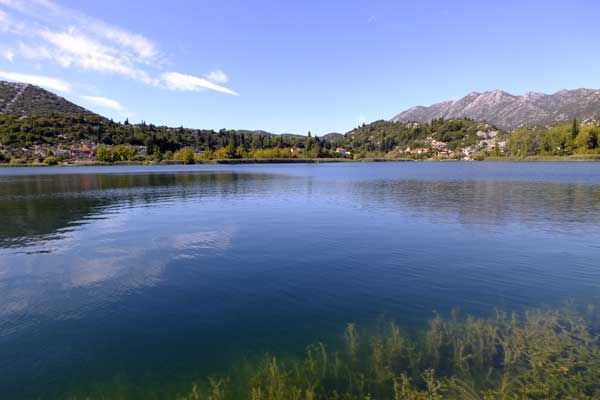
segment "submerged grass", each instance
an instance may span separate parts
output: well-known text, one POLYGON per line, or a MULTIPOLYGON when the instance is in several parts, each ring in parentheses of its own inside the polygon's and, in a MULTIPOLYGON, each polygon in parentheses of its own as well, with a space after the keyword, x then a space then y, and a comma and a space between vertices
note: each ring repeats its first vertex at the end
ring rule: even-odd
MULTIPOLYGON (((426 330, 416 335, 405 335, 397 325, 390 323, 373 331, 361 331, 355 324, 348 324, 340 344, 331 349, 321 343, 308 346, 304 358, 284 359, 268 354, 255 363, 234 367, 227 377, 213 377, 193 383, 186 392, 174 395, 176 400, 220 400, 237 399, 260 400, 365 400, 369 399, 416 400, 464 399, 471 400, 546 399, 600 399, 600 350, 598 309, 590 306, 583 310, 570 306, 559 309, 533 310, 520 314, 497 313, 491 318, 462 317, 456 311, 448 319, 437 316, 430 321, 426 330)), ((127 393, 104 392, 89 396, 72 396, 71 399, 129 399, 127 393)))

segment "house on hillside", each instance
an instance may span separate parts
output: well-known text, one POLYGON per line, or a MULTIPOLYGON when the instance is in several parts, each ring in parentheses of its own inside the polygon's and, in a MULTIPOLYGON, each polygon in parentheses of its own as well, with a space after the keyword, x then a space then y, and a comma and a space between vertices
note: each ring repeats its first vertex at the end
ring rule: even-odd
POLYGON ((439 159, 447 159, 454 158, 456 154, 454 151, 450 150, 441 150, 443 151, 439 151, 437 155, 439 159))
POLYGON ((94 157, 94 152, 92 146, 82 143, 83 144, 71 146, 70 153, 70 157, 74 159, 90 159, 94 157))
POLYGON ((351 153, 344 148, 342 147, 337 147, 335 150, 335 152, 343 156, 351 155, 349 154, 351 153))

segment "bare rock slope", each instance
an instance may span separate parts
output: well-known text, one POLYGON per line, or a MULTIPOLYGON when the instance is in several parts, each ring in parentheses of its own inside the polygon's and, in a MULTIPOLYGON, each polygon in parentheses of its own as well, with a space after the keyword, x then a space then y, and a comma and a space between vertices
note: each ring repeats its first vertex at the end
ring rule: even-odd
POLYGON ((519 96, 510 94, 499 90, 481 93, 473 92, 459 100, 443 102, 426 107, 422 106, 414 107, 402 112, 394 117, 391 121, 410 122, 427 122, 437 118, 451 119, 466 118, 489 122, 503 129, 509 130, 524 126, 543 126, 558 122, 564 122, 575 118, 583 120, 597 116, 600 112, 600 90, 588 89, 577 89, 573 90, 563 90, 553 94, 548 94, 529 92, 519 96))

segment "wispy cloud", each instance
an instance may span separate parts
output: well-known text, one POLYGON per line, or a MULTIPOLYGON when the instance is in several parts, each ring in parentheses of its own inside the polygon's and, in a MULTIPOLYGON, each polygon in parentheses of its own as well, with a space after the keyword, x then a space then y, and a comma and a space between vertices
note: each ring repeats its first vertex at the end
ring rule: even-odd
POLYGON ((150 39, 138 33, 134 33, 48 0, 0 0, 0 4, 15 15, 9 15, 5 10, 0 10, 0 31, 18 37, 12 58, 18 57, 57 64, 64 68, 75 68, 102 73, 113 74, 136 80, 150 86, 175 90, 197 91, 205 89, 233 95, 239 95, 232 90, 223 86, 229 79, 223 71, 212 71, 201 77, 178 72, 163 72, 164 59, 157 45, 150 39))
MULTIPOLYGON (((0 10, 0 32, 5 33, 20 34, 23 32, 24 26, 22 23, 18 23, 13 20, 9 15, 9 14, 2 10, 0 10)), ((0 5, 4 0, 0 0, 0 5)))
POLYGON ((206 78, 211 81, 218 84, 224 84, 228 82, 229 81, 229 77, 221 70, 215 70, 205 75, 206 78))
POLYGON ((140 57, 149 59, 158 55, 158 50, 156 45, 149 39, 139 34, 133 33, 95 18, 87 16, 83 13, 60 5, 50 0, 0 0, 0 4, 18 12, 20 14, 45 25, 55 25, 58 20, 60 26, 76 26, 88 33, 99 37, 122 48, 129 50, 140 57))
POLYGON ((47 88, 53 90, 64 92, 71 92, 71 85, 68 83, 59 79, 54 78, 45 76, 34 75, 5 71, 0 71, 0 78, 13 81, 17 81, 27 83, 47 88))
POLYGON ((77 66, 83 69, 101 72, 108 72, 139 80, 146 83, 152 83, 152 80, 147 72, 140 68, 132 58, 107 45, 98 42, 74 28, 72 28, 67 31, 59 32, 44 30, 39 32, 40 37, 44 39, 52 47, 44 49, 40 54, 49 55, 51 60, 54 60, 64 67, 77 66))
POLYGON ((11 63, 13 63, 15 55, 12 49, 9 49, 5 51, 4 55, 5 59, 11 63))
POLYGON ((123 106, 117 101, 112 99, 100 96, 81 96, 82 99, 87 102, 94 105, 119 111, 123 111, 123 106))
POLYGON ((162 82, 167 89, 177 91, 199 91, 207 89, 232 95, 239 96, 239 94, 225 87, 216 84, 206 79, 190 75, 174 72, 168 72, 161 75, 162 82))

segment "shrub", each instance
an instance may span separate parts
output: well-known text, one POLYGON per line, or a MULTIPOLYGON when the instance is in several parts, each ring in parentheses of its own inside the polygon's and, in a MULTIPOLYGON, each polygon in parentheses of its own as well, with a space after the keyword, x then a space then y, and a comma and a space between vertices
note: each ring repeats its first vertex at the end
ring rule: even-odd
POLYGON ((49 156, 44 159, 44 163, 50 166, 55 165, 57 165, 59 162, 59 158, 53 156, 49 156))
POLYGON ((180 161, 184 164, 193 164, 195 161, 195 155, 194 151, 190 148, 183 148, 175 153, 173 156, 174 159, 180 161))

